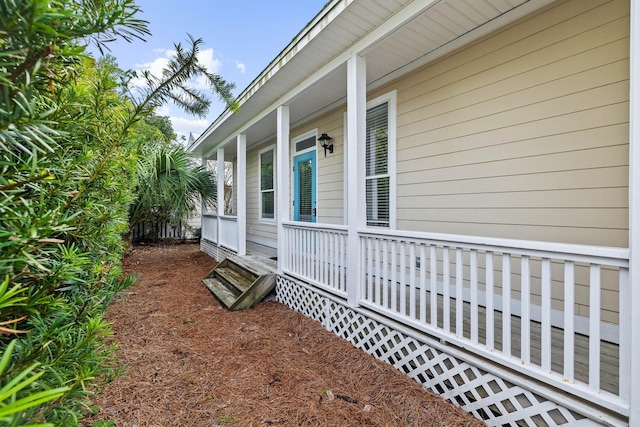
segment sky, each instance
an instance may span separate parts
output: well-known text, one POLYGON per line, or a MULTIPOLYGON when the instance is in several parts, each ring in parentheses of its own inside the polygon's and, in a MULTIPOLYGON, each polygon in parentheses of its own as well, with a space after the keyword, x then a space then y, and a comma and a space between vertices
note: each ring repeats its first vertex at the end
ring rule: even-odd
MULTIPOLYGON (((138 17, 149 22, 148 27, 153 35, 146 37, 146 42, 138 41, 131 43, 120 41, 109 44, 111 55, 115 56, 120 67, 124 69, 148 70, 159 74, 172 51, 174 43, 186 43, 189 34, 195 38, 202 38, 204 42, 199 59, 209 70, 218 74, 226 80, 237 84, 233 95, 238 95, 289 43, 324 6, 328 0, 273 0, 269 1, 249 0, 137 0, 136 3, 142 11, 138 17)), ((203 119, 185 114, 178 107, 168 104, 160 108, 157 113, 171 118, 174 130, 180 136, 188 137, 189 133, 200 134, 224 110, 224 106, 215 95, 210 95, 213 101, 208 116, 203 119)), ((192 82, 197 88, 199 82, 192 82)))

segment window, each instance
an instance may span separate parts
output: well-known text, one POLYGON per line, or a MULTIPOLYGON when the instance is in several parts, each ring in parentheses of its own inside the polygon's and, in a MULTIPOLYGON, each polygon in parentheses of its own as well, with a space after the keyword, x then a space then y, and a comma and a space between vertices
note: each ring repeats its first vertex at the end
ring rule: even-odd
POLYGON ((275 172, 275 166, 274 162, 275 158, 273 145, 259 152, 259 200, 260 220, 275 221, 275 172))
POLYGON ((390 228, 392 223, 391 219, 392 211, 391 203, 393 186, 391 169, 394 165, 395 143, 392 133, 393 129, 390 125, 390 100, 386 99, 382 102, 367 109, 366 121, 365 150, 365 180, 366 202, 366 214, 367 226, 390 228))

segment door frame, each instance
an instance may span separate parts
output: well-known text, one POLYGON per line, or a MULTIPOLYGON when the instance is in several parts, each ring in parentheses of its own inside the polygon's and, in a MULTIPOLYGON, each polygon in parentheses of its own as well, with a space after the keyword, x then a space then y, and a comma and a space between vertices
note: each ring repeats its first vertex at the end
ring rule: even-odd
POLYGON ((308 156, 313 160, 312 183, 312 208, 316 210, 316 215, 312 215, 312 223, 317 222, 317 208, 318 180, 318 166, 317 143, 317 129, 314 129, 297 136, 291 139, 291 160, 293 175, 290 183, 292 191, 291 218, 295 221, 300 221, 299 216, 299 185, 295 169, 298 163, 306 160, 308 156), (296 152, 296 145, 300 142, 308 139, 313 138, 314 142, 313 146, 296 152))
POLYGON ((311 185, 312 211, 311 222, 315 223, 317 220, 317 211, 313 212, 317 209, 317 158, 315 149, 299 154, 295 155, 293 159, 293 166, 294 170, 293 185, 294 189, 293 199, 294 203, 293 207, 294 213, 293 217, 295 221, 300 221, 300 185, 298 172, 296 170, 299 164, 311 160, 312 170, 311 175, 312 181, 311 185))

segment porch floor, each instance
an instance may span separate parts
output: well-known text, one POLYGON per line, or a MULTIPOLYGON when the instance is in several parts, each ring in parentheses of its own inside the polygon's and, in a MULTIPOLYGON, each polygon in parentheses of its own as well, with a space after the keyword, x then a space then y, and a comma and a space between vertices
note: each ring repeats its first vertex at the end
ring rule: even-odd
POLYGON ((253 257, 260 259, 264 258, 269 260, 269 262, 265 261, 268 264, 273 266, 274 271, 277 270, 277 264, 276 260, 277 254, 277 249, 271 247, 248 241, 246 243, 247 255, 253 257))

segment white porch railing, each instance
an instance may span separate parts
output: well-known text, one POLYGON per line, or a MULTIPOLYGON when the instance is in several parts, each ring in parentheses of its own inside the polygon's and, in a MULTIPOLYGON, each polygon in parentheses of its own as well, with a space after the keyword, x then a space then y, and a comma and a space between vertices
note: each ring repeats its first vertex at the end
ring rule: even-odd
POLYGON ((360 230, 362 273, 360 304, 423 331, 446 342, 469 349, 479 355, 621 414, 628 414, 629 383, 627 375, 630 310, 626 303, 629 297, 628 250, 624 249, 434 234, 360 230))
POLYGON ((218 219, 220 221, 219 228, 219 245, 225 247, 234 251, 238 251, 238 228, 237 217, 233 216, 228 216, 219 216, 218 219))
POLYGON ((283 256, 283 272, 302 279, 319 287, 342 297, 346 297, 346 249, 347 227, 325 224, 320 225, 310 223, 288 222, 283 224, 285 234, 282 238, 284 243, 278 256, 283 256))
POLYGON ((216 215, 202 215, 201 224, 201 237, 215 243, 219 242, 218 241, 218 219, 216 215))
MULTIPOLYGON (((481 357, 550 385, 561 394, 568 393, 622 415, 628 415, 630 388, 627 372, 629 368, 630 311, 627 249, 437 234, 359 229, 361 270, 359 305, 432 336, 446 343, 464 348, 481 357)), ((286 222, 279 253, 283 260, 283 272, 342 298, 347 298, 346 273, 347 226, 286 222)))

